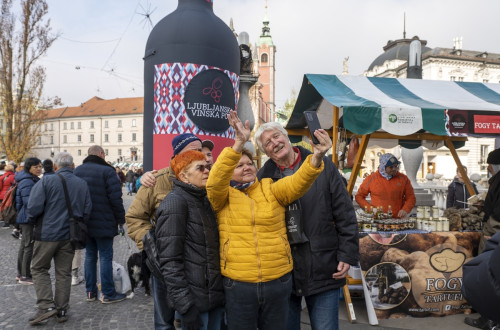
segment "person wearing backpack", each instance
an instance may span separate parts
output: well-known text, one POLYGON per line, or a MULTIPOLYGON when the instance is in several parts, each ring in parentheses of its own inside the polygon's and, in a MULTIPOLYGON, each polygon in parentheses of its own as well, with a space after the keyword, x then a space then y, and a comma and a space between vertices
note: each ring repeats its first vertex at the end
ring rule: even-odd
MULTIPOLYGON (((0 177, 0 203, 3 201, 5 194, 14 183, 14 167, 10 164, 5 166, 5 173, 1 176, 0 177)), ((10 224, 7 222, 5 222, 2 228, 6 228, 4 229, 10 228, 10 224)))
POLYGON ((15 176, 15 180, 18 184, 16 192, 16 207, 18 214, 16 222, 20 227, 22 234, 21 242, 18 257, 18 272, 19 284, 32 285, 31 264, 33 252, 34 239, 33 234, 33 225, 28 223, 26 211, 31 190, 36 183, 40 180, 39 177, 42 173, 42 165, 40 159, 33 157, 27 159, 24 163, 24 168, 15 176))

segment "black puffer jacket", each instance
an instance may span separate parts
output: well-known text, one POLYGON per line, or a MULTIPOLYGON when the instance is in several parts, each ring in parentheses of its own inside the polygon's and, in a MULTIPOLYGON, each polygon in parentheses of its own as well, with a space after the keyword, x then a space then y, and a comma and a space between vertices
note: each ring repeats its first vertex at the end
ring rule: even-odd
MULTIPOLYGON (((291 246, 294 265, 293 274, 293 293, 299 296, 307 296, 341 287, 345 284, 345 279, 339 280, 332 279, 332 274, 337 272, 338 261, 342 261, 351 265, 357 265, 359 258, 359 243, 356 217, 352 202, 347 192, 344 181, 332 161, 325 156, 324 161, 325 167, 323 171, 306 194, 300 200, 301 214, 304 231, 310 242, 291 246)), ((271 178, 278 181, 282 176, 282 172, 272 160, 268 160, 258 174, 258 178, 271 178)), ((301 153, 301 164, 306 158, 311 153, 304 148, 298 147, 301 153)))
POLYGON ((175 180, 173 189, 161 203, 156 213, 157 224, 156 231, 157 243, 161 268, 167 287, 169 304, 181 314, 185 314, 193 304, 201 312, 206 312, 224 304, 224 296, 220 268, 218 227, 216 217, 206 196, 206 191, 175 180))
MULTIPOLYGON (((455 207, 459 209, 462 208, 469 208, 467 201, 470 195, 466 186, 465 183, 459 181, 456 177, 448 187, 448 192, 447 197, 446 208, 455 207)), ((471 182, 471 183, 476 195, 478 192, 475 183, 471 182)))

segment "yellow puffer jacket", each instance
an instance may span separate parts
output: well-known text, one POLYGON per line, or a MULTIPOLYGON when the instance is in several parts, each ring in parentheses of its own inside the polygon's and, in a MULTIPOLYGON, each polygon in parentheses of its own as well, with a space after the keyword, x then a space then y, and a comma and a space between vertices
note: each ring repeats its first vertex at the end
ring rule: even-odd
POLYGON ((231 148, 225 148, 219 156, 210 173, 207 185, 207 195, 217 215, 219 223, 221 274, 235 280, 254 283, 272 281, 292 271, 293 265, 290 246, 287 239, 285 223, 285 206, 304 195, 324 168, 323 162, 320 168, 315 168, 311 164, 309 155, 298 171, 293 175, 274 182, 270 179, 257 180, 248 188, 242 191, 237 190, 229 185, 232 174, 241 156, 231 148))
POLYGON ((167 167, 160 170, 155 174, 156 183, 153 187, 149 188, 141 186, 135 198, 129 208, 125 216, 128 236, 134 240, 139 250, 143 250, 143 244, 142 240, 144 236, 152 227, 150 220, 154 218, 156 210, 165 197, 172 189, 173 184, 172 183, 175 178, 175 174, 171 168, 167 167))

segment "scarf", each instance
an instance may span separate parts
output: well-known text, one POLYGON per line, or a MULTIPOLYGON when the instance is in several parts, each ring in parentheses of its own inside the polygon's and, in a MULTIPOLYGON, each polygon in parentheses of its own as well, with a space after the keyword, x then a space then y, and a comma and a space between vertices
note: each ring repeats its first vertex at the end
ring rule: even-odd
POLYGON ((246 189, 250 187, 255 181, 255 180, 251 182, 247 183, 240 183, 236 181, 232 180, 230 182, 230 186, 236 189, 241 191, 246 189))
POLYGON ((380 175, 387 179, 388 180, 389 180, 394 176, 390 176, 385 170, 385 166, 390 158, 394 156, 391 154, 385 154, 381 156, 380 155, 380 160, 379 171, 380 175))

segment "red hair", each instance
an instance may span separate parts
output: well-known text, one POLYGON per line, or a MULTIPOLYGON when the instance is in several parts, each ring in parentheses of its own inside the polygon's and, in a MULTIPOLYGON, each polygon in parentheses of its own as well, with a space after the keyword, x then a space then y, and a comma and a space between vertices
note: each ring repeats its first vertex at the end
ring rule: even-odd
POLYGON ((189 166, 192 162, 197 161, 206 161, 206 156, 199 151, 195 150, 189 150, 176 155, 171 161, 170 166, 174 172, 177 178, 180 179, 179 176, 181 172, 189 166))

